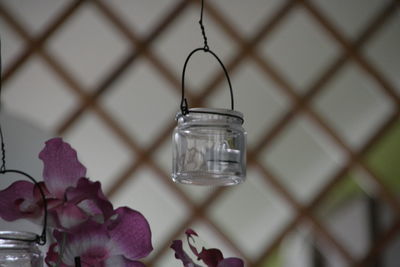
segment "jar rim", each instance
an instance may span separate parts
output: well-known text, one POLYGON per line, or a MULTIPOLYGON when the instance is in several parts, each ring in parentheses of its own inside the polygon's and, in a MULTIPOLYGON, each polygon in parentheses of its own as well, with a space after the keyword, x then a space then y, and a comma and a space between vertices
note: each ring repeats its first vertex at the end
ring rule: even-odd
MULTIPOLYGON (((206 114, 219 115, 232 117, 240 120, 243 125, 243 121, 244 123, 243 114, 240 112, 235 110, 216 108, 190 108, 188 111, 189 116, 191 112, 192 113, 202 113, 206 114)), ((180 110, 176 115, 176 120, 178 120, 183 116, 185 116, 180 110)))
POLYGON ((34 242, 37 240, 37 236, 35 233, 23 231, 0 231, 0 240, 10 240, 21 241, 34 242))

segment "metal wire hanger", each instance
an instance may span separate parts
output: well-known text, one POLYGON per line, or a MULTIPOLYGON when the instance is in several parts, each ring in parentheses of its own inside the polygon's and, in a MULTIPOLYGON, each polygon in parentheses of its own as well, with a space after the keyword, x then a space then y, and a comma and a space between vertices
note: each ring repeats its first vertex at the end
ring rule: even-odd
MULTIPOLYGON (((0 175, 9 174, 9 173, 16 174, 23 176, 28 179, 32 181, 37 188, 38 188, 43 201, 43 207, 44 211, 43 220, 43 227, 42 231, 40 235, 36 235, 34 239, 27 239, 7 237, 3 237, 3 239, 12 240, 31 242, 35 242, 43 246, 46 242, 47 214, 48 216, 47 207, 47 201, 43 190, 40 186, 38 182, 30 175, 20 170, 14 169, 7 169, 6 164, 6 154, 4 137, 2 132, 1 123, 0 124, 0 140, 1 158, 0 175)), ((2 41, 0 35, 0 76, 1 78, 2 68, 2 41)), ((1 102, 2 82, 0 78, 0 112, 2 107, 1 102)))
POLYGON ((186 115, 189 113, 203 113, 220 114, 229 116, 234 117, 239 119, 243 122, 243 118, 239 116, 233 115, 235 114, 226 113, 203 111, 197 111, 189 110, 188 103, 184 93, 185 87, 185 76, 187 65, 191 57, 197 52, 202 51, 206 53, 210 53, 219 63, 223 70, 229 85, 231 104, 231 110, 234 110, 234 99, 231 81, 228 72, 220 58, 209 48, 208 41, 206 34, 205 29, 203 22, 204 0, 201 0, 201 11, 200 18, 199 22, 204 43, 203 47, 197 48, 190 52, 185 61, 182 73, 182 79, 181 83, 182 87, 181 86, 182 93, 180 107, 182 115, 186 115))

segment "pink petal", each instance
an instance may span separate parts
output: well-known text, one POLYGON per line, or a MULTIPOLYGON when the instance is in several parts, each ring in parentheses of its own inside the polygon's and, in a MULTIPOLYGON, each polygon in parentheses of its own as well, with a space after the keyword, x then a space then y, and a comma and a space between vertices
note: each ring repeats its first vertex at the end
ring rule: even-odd
POLYGON ((59 206, 56 208, 49 211, 50 216, 56 223, 57 228, 60 229, 70 229, 84 222, 89 219, 89 216, 77 206, 71 203, 63 203, 65 204, 59 206))
MULTIPOLYGON (((222 252, 218 249, 214 248, 210 249, 207 249, 203 247, 200 253, 198 253, 197 248, 191 243, 195 241, 193 236, 199 236, 195 231, 191 229, 187 229, 185 232, 187 239, 188 244, 194 255, 198 256, 198 260, 202 260, 208 267, 244 267, 244 264, 242 260, 238 258, 230 258, 224 259, 222 252)), ((193 264, 191 260, 182 249, 182 241, 176 240, 171 247, 175 250, 175 257, 182 260, 185 266, 190 266, 190 264, 193 264)))
POLYGON ((106 217, 103 212, 98 206, 94 200, 88 199, 75 204, 77 208, 93 220, 99 223, 104 223, 106 217))
POLYGON ((198 237, 198 235, 195 231, 191 229, 187 229, 185 232, 185 233, 187 237, 187 241, 189 246, 191 250, 194 255, 199 256, 199 254, 196 247, 189 241, 193 240, 191 241, 195 242, 193 237, 191 236, 193 235, 197 237, 198 237))
POLYGON ((223 260, 216 266, 219 267, 244 267, 244 261, 238 258, 227 258, 223 260))
POLYGON ((174 240, 170 247, 171 248, 175 251, 175 258, 181 260, 184 266, 187 267, 200 267, 200 266, 195 264, 192 260, 186 253, 183 249, 182 241, 180 240, 174 240))
POLYGON ((13 221, 21 218, 30 219, 35 219, 41 216, 43 211, 42 207, 39 200, 34 197, 34 191, 35 185, 28 181, 17 181, 12 184, 7 188, 1 191, 0 192, 0 217, 8 221, 13 221))
POLYGON ((200 254, 198 255, 198 259, 200 259, 209 267, 217 267, 219 262, 223 260, 223 255, 221 251, 217 249, 213 248, 214 249, 205 249, 204 246, 200 254))
MULTIPOLYGON (((49 266, 56 266, 56 264, 59 260, 58 245, 57 243, 54 243, 50 245, 47 253, 45 259, 46 264, 49 266)), ((65 264, 61 264, 60 267, 62 267, 66 266, 65 264)))
POLYGON ((52 197, 47 188, 44 182, 43 183, 42 181, 37 183, 37 186, 35 186, 33 192, 34 198, 39 200, 42 201, 43 201, 43 199, 40 190, 41 189, 43 193, 45 198, 47 199, 52 198, 52 197))
POLYGON ((67 230, 89 219, 91 219, 97 222, 102 223, 113 214, 113 209, 112 205, 105 197, 101 190, 100 183, 98 182, 92 182, 85 178, 80 178, 77 184, 77 187, 69 187, 66 191, 64 200, 52 200, 49 210, 49 219, 50 225, 60 230, 67 230))
POLYGON ((101 185, 100 182, 93 182, 86 178, 80 178, 75 188, 70 187, 65 194, 67 201, 76 204, 83 211, 89 216, 93 216, 100 217, 103 222, 107 219, 113 215, 113 207, 111 203, 105 196, 101 189, 101 185))
POLYGON ((185 232, 185 234, 189 237, 191 237, 191 235, 199 236, 198 235, 193 229, 188 228, 185 232))
POLYGON ((44 162, 43 178, 48 189, 55 198, 63 199, 64 193, 67 188, 71 186, 75 186, 79 178, 84 177, 86 173, 86 168, 78 161, 76 151, 67 143, 63 142, 61 138, 55 138, 47 141, 44 149, 40 152, 39 157, 44 162))
MULTIPOLYGON (((62 260, 63 264, 67 266, 74 266, 75 257, 80 257, 82 266, 110 266, 106 264, 108 263, 120 261, 125 265, 115 265, 112 267, 119 266, 143 266, 141 263, 131 259, 128 259, 121 254, 121 250, 116 252, 115 247, 115 243, 110 238, 110 234, 104 224, 100 224, 90 220, 85 222, 67 232, 54 231, 54 236, 59 244, 65 244, 62 260), (122 256, 113 259, 114 256, 122 256)), ((136 245, 140 246, 141 244, 136 244, 142 240, 137 240, 128 245, 136 245)), ((115 230, 121 225, 116 225, 113 230, 115 230)), ((123 225, 124 218, 120 221, 123 225)), ((49 255, 53 257, 55 257, 51 254, 49 255)))
POLYGON ((102 245, 97 244, 97 246, 94 246, 85 250, 85 252, 80 256, 81 262, 82 262, 84 266, 98 266, 103 265, 102 263, 110 256, 107 248, 102 246, 102 245))
POLYGON ((93 266, 102 266, 100 264, 111 256, 109 244, 110 240, 106 229, 103 225, 89 220, 68 232, 63 232, 55 231, 54 234, 58 244, 65 244, 62 260, 63 263, 68 266, 74 266, 75 257, 81 257, 82 266, 90 265, 93 266))
POLYGON ((122 207, 115 210, 115 215, 107 222, 109 232, 113 246, 113 255, 122 255, 130 260, 134 260, 142 258, 148 255, 153 249, 151 242, 151 232, 149 224, 143 215, 136 211, 126 207, 122 207))

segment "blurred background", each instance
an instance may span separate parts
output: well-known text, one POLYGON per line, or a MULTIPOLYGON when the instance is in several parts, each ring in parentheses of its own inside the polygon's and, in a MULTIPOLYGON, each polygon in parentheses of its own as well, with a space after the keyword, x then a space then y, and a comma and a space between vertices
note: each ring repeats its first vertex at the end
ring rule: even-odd
MULTIPOLYGON (((199 25, 201 0, 94 0, 90 1, 54 0, 0 0, 0 30, 3 57, 1 121, 5 133, 8 167, 21 169, 40 178, 42 166, 37 156, 48 137, 61 136, 75 148, 91 179, 101 181, 104 190, 115 206, 126 205, 143 213, 152 225, 154 251, 146 260, 147 266, 181 266, 169 248, 171 241, 183 237, 184 230, 189 227, 197 231, 208 247, 218 247, 228 256, 242 257, 248 266, 278 267, 283 266, 399 266, 400 238, 400 105, 400 0, 217 0, 205 2, 204 23, 210 47, 225 63, 233 84, 236 110, 243 112, 248 136, 247 182, 239 186, 222 188, 176 185, 171 180, 171 133, 176 124, 174 118, 180 103, 180 79, 184 61, 191 49, 204 46, 199 25)), ((199 53, 191 59, 186 76, 189 107, 229 107, 229 92, 225 77, 217 62, 209 55, 199 53)), ((2 179, 2 188, 13 180, 2 179)))

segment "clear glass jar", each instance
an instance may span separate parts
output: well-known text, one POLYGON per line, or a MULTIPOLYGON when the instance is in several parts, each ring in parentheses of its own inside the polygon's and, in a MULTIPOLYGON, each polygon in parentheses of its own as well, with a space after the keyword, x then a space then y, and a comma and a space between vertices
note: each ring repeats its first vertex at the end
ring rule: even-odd
POLYGON ((41 252, 38 247, 38 244, 34 241, 26 241, 29 240, 34 240, 36 236, 35 234, 26 232, 10 231, 0 231, 0 267, 43 267, 43 258, 41 252))
POLYGON ((176 182, 187 184, 206 185, 231 185, 238 184, 244 181, 246 176, 246 132, 242 126, 243 120, 243 115, 238 111, 222 109, 200 108, 191 108, 188 114, 184 115, 180 112, 177 115, 178 124, 173 133, 173 166, 172 179, 176 182))

